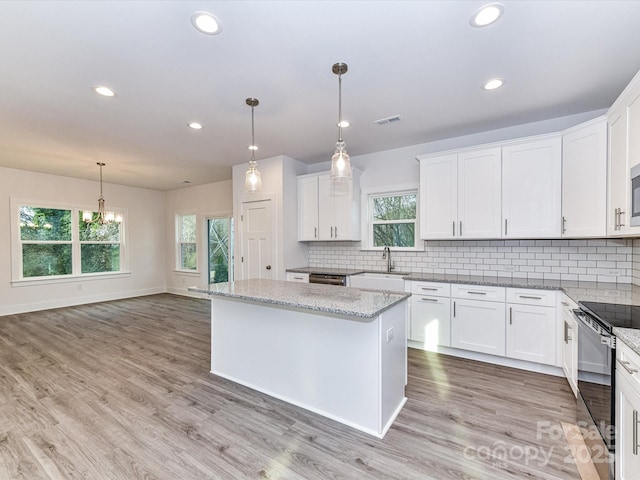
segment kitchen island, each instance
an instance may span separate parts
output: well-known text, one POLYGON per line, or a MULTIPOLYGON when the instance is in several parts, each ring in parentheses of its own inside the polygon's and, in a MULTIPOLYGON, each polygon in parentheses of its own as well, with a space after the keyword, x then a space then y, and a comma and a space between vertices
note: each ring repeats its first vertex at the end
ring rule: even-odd
POLYGON ((215 374, 337 421, 380 438, 384 436, 406 401, 405 388, 407 377, 407 293, 376 291, 327 285, 256 279, 193 287, 188 290, 210 295, 212 306, 211 331, 211 372, 215 374))

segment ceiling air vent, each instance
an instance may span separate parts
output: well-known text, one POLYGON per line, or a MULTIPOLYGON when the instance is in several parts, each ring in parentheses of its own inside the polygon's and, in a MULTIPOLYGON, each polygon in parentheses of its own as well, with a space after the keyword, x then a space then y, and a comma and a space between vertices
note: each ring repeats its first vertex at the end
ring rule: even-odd
POLYGON ((383 125, 397 122, 401 120, 401 116, 400 115, 397 115, 393 116, 380 119, 373 121, 378 125, 383 125))

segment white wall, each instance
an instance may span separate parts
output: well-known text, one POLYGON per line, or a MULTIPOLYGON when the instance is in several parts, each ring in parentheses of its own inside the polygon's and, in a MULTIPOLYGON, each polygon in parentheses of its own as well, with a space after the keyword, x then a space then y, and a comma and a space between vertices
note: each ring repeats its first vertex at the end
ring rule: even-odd
POLYGON ((209 184, 184 188, 167 192, 166 197, 165 236, 166 240, 166 275, 168 292, 189 295, 188 287, 196 285, 204 285, 208 284, 207 255, 207 218, 229 216, 233 214, 232 180, 228 180, 209 184), (198 233, 197 243, 198 257, 198 273, 176 272, 177 260, 175 221, 178 214, 193 214, 197 215, 198 233))
POLYGON ((128 210, 128 220, 126 224, 126 240, 130 274, 114 278, 85 278, 39 285, 12 284, 11 259, 11 214, 10 201, 11 197, 27 200, 50 202, 96 210, 99 191, 98 182, 0 167, 0 282, 0 315, 45 309, 162 292, 165 291, 165 193, 156 191, 104 183, 104 194, 107 209, 122 208, 128 210))

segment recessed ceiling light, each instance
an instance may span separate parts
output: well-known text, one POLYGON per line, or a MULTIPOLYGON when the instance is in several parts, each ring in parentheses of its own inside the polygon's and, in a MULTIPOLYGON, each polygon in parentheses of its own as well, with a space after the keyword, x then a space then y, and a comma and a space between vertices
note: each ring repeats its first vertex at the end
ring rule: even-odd
POLYGON ((116 94, 113 90, 108 87, 100 85, 97 85, 93 87, 94 92, 100 95, 107 97, 112 97, 116 96, 116 94))
POLYGON ((206 34, 213 35, 219 34, 221 31, 221 25, 218 19, 212 14, 208 12, 200 11, 194 13, 191 18, 191 21, 194 27, 199 31, 206 34))
POLYGON ((475 27, 482 27, 487 26, 493 23, 499 19, 502 15, 504 10, 504 6, 499 3, 493 3, 485 5, 475 12, 470 21, 471 25, 475 27))
POLYGON ((345 120, 341 120, 337 125, 338 127, 345 128, 349 127, 350 125, 349 121, 345 120))
POLYGON ((488 91, 497 89, 503 86, 504 84, 504 80, 500 78, 493 78, 495 79, 491 79, 485 83, 482 87, 484 90, 488 90, 488 91))
POLYGON ((203 129, 203 125, 201 123, 197 122, 191 122, 187 125, 191 128, 195 130, 199 130, 203 129))

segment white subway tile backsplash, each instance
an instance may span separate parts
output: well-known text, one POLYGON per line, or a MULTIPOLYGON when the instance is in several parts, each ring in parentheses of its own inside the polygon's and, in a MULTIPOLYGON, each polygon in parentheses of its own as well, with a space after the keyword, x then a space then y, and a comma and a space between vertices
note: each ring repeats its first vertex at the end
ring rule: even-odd
MULTIPOLYGON (((475 275, 579 281, 592 281, 640 284, 640 239, 587 239, 583 240, 502 240, 424 241, 424 251, 392 251, 392 259, 398 271, 421 273, 442 273, 464 275, 475 275)), ((356 242, 315 242, 309 244, 309 266, 316 267, 361 268, 371 270, 383 270, 387 267, 381 251, 360 250, 360 244, 356 242)))

